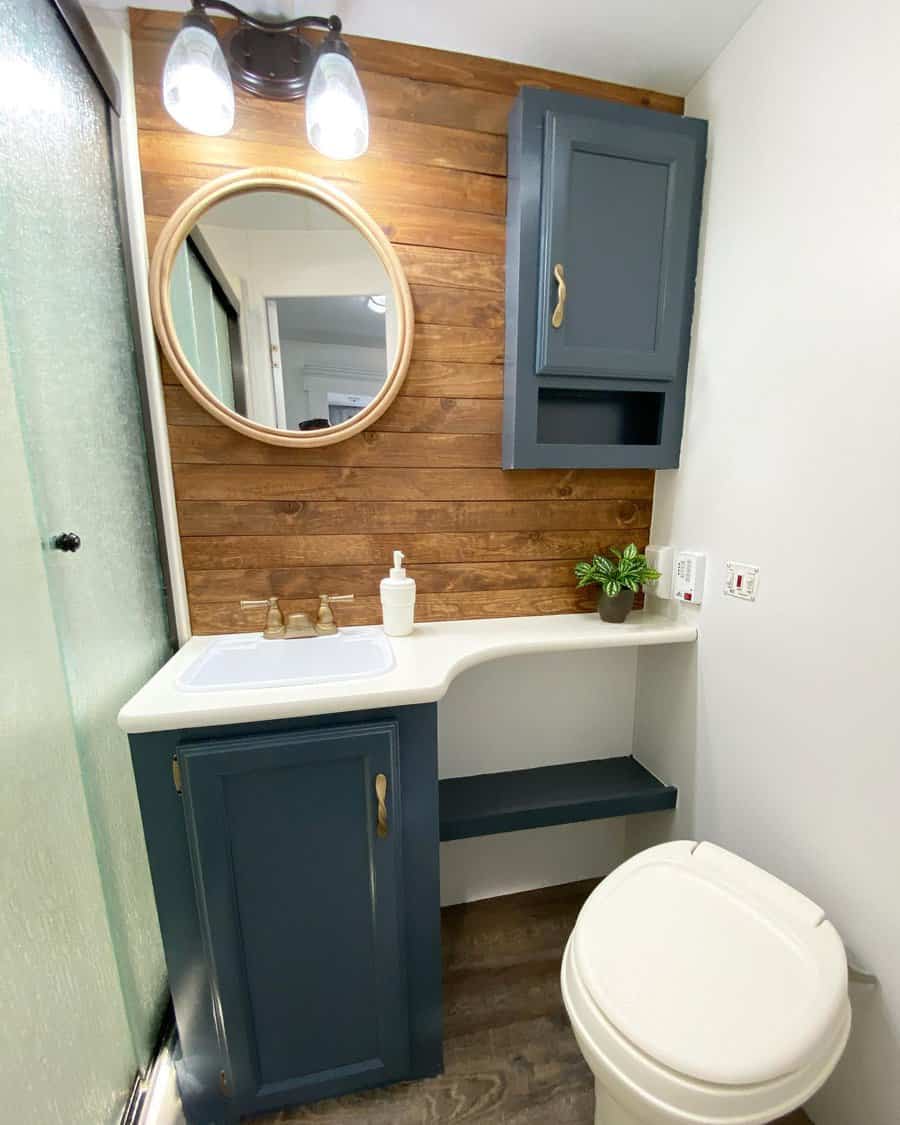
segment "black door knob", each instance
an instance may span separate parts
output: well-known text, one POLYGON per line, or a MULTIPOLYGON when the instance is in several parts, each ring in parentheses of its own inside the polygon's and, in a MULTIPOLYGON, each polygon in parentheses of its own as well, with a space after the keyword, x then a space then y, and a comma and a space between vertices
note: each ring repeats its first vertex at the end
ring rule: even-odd
POLYGON ((59 550, 65 552, 75 552, 81 547, 81 540, 78 534, 71 532, 63 532, 51 538, 50 544, 53 549, 59 550))

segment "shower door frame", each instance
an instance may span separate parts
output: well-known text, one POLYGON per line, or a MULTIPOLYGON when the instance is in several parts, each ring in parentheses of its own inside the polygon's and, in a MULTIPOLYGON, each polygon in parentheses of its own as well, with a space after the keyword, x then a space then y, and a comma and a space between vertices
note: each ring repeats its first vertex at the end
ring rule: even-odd
MULTIPOLYGON (((151 421, 153 412, 148 393, 149 375, 144 353, 135 262, 130 236, 131 227, 126 192, 126 174, 121 132, 110 119, 109 137, 112 156, 112 169, 128 303, 128 317, 134 345, 133 354, 141 407, 141 418, 149 469, 149 480, 156 528, 159 559, 163 580, 163 590, 169 643, 173 653, 180 646, 173 598, 174 580, 168 549, 170 536, 163 513, 164 509, 160 487, 161 469, 151 421)), ((118 122, 122 115, 122 95, 120 83, 103 47, 78 0, 46 0, 56 11, 106 99, 107 106, 118 122)))

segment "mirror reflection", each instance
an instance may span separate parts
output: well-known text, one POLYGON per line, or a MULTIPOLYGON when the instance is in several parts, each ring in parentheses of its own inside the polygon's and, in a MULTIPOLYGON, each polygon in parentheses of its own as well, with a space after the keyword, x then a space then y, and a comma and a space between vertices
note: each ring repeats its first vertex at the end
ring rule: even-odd
POLYGON ((253 190, 224 199, 205 211, 177 252, 169 283, 172 318, 180 346, 200 380, 226 406, 254 422, 294 433, 324 429, 348 421, 376 397, 393 365, 397 347, 397 321, 394 294, 386 271, 368 238, 337 211, 314 198, 285 191, 253 190))

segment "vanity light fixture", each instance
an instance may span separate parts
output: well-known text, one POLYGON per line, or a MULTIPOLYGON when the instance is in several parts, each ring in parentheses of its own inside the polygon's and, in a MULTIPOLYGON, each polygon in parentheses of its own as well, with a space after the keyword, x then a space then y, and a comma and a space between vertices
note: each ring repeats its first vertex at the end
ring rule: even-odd
POLYGON ((295 100, 306 96, 306 125, 309 142, 320 153, 334 159, 352 159, 364 153, 368 146, 368 116, 365 98, 347 43, 341 36, 342 23, 339 17, 306 16, 290 20, 273 21, 248 14, 225 0, 194 0, 168 53, 163 74, 163 100, 168 113, 184 128, 210 137, 228 134, 234 122, 234 84, 251 93, 276 100, 295 100), (237 26, 220 42, 207 10, 220 11, 234 17, 237 26), (304 29, 321 29, 326 33, 318 47, 303 35, 304 29))
POLYGON ((386 309, 387 299, 384 293, 379 295, 372 295, 367 298, 367 307, 369 311, 382 315, 386 315, 386 309))

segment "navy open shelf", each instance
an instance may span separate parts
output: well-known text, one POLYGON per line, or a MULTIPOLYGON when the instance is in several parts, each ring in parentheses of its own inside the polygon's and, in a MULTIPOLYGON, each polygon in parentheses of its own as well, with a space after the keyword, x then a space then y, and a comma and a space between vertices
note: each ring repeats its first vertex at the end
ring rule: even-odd
POLYGON ((632 757, 628 756, 441 780, 440 785, 440 839, 446 841, 539 827, 669 809, 676 806, 677 789, 661 782, 632 757))

